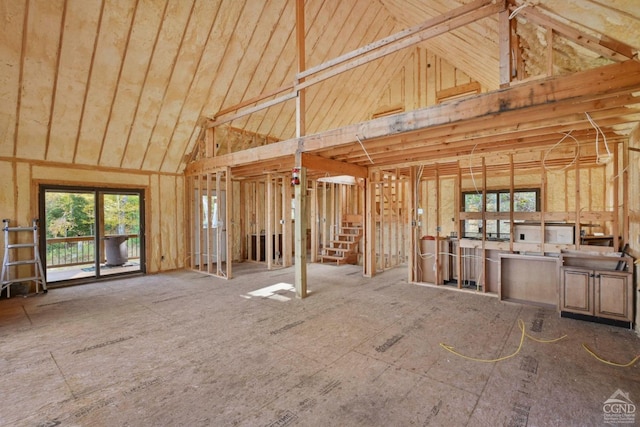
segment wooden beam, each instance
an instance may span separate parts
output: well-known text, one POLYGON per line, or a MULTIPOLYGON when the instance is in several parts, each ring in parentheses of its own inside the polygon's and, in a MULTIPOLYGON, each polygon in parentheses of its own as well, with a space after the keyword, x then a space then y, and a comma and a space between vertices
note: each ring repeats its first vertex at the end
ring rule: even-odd
POLYGON ((434 37, 438 36, 495 14, 503 10, 506 5, 498 3, 494 4, 485 5, 471 11, 467 10, 464 14, 439 22, 435 25, 429 26, 410 36, 401 38, 386 46, 375 50, 370 50, 365 53, 354 56, 354 58, 321 73, 312 78, 308 78, 304 83, 298 83, 294 89, 299 90, 311 86, 352 69, 396 52, 403 49, 416 45, 434 37))
POLYGON ((505 7, 505 10, 500 11, 498 15, 499 17, 499 58, 500 80, 500 86, 503 87, 508 86, 511 81, 512 72, 511 71, 512 67, 511 52, 511 23, 509 17, 509 11, 505 7))
POLYGON ((471 12, 481 7, 492 3, 492 0, 476 0, 476 1, 450 11, 439 16, 428 20, 420 24, 364 46, 318 65, 298 74, 298 78, 304 78, 340 64, 375 50, 394 43, 421 32, 452 19, 471 12))
POLYGON ((452 97, 472 93, 481 93, 481 87, 480 83, 476 82, 469 82, 471 83, 464 84, 441 90, 436 92, 436 99, 439 101, 452 97))
MULTIPOLYGON (((305 17, 304 0, 296 0, 296 35, 297 57, 297 70, 299 74, 305 71, 306 65, 305 32, 305 17)), ((296 138, 306 135, 306 92, 304 88, 294 88, 294 91, 297 92, 296 103, 296 138)), ((296 87, 304 82, 304 77, 296 77, 296 87)))
POLYGON ((308 220, 306 207, 307 189, 306 168, 300 167, 299 175, 300 183, 294 187, 295 199, 295 215, 294 226, 295 230, 294 234, 295 246, 295 267, 294 278, 296 294, 297 298, 303 298, 307 297, 307 254, 306 233, 308 220))
POLYGON ((363 259, 363 275, 366 277, 374 277, 376 273, 376 267, 375 263, 376 257, 375 249, 376 245, 375 241, 376 227, 376 221, 375 190, 376 185, 375 182, 374 175, 371 171, 369 176, 365 181, 365 206, 366 210, 364 231, 365 245, 365 253, 363 259))
POLYGON ((607 38, 602 40, 578 30, 566 24, 560 22, 556 20, 534 7, 527 6, 519 11, 518 15, 539 25, 552 28, 555 32, 571 41, 599 54, 608 59, 615 61, 622 61, 631 59, 638 53, 634 48, 622 42, 607 38))
POLYGON ((213 116, 214 123, 218 118, 227 114, 241 109, 247 106, 254 104, 263 100, 274 96, 283 92, 293 90, 294 85, 295 84, 291 83, 270 91, 269 91, 257 96, 246 100, 240 103, 225 109, 221 110, 213 116))
POLYGON ((485 129, 491 124, 487 119, 493 117, 503 117, 508 111, 524 118, 530 109, 538 107, 550 117, 559 115, 554 105, 564 101, 571 103, 640 90, 640 64, 636 61, 626 61, 569 75, 548 78, 520 84, 512 87, 418 110, 390 117, 384 117, 296 139, 292 139, 248 150, 197 161, 187 166, 185 173, 189 175, 201 173, 218 167, 237 166, 277 158, 295 153, 299 146, 297 142, 303 143, 303 152, 310 152, 348 145, 357 142, 356 137, 371 139, 412 132, 431 127, 476 119, 478 129, 485 129))
POLYGON ((274 212, 275 208, 274 201, 274 189, 273 176, 270 172, 267 176, 265 186, 265 196, 266 200, 265 219, 266 224, 265 227, 265 256, 267 268, 270 271, 273 267, 273 245, 274 223, 274 212))
POLYGON ((232 181, 231 170, 228 166, 225 175, 225 196, 226 198, 225 213, 226 241, 226 279, 230 279, 233 277, 232 272, 233 257, 235 220, 233 216, 233 212, 234 194, 232 186, 233 182, 232 181))
POLYGON ((302 166, 311 169, 330 173, 334 175, 347 175, 359 178, 367 178, 368 175, 368 171, 367 167, 360 166, 349 163, 338 161, 324 157, 307 153, 301 153, 302 166))
POLYGON ((291 86, 286 85, 268 93, 263 94, 221 111, 206 126, 214 127, 237 119, 273 106, 294 98, 304 103, 304 94, 301 101, 299 94, 303 89, 360 66, 398 51, 418 44, 426 40, 492 15, 505 9, 505 4, 492 4, 494 0, 478 0, 437 17, 429 20, 424 23, 373 43, 307 70, 305 70, 304 57, 304 0, 296 0, 296 35, 298 54, 298 71, 295 84, 291 86), (292 92, 275 98, 270 101, 256 105, 251 108, 231 115, 227 114, 289 89, 293 88, 292 92), (305 79, 310 75, 323 73, 311 79, 305 79))

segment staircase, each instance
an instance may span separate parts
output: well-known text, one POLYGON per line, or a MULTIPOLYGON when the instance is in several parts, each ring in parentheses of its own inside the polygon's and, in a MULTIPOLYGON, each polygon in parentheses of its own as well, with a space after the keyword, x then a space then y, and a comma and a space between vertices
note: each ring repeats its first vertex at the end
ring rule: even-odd
POLYGON ((324 248, 320 259, 323 264, 326 261, 332 262, 335 261, 337 265, 346 264, 356 264, 358 260, 358 246, 363 234, 362 223, 362 215, 346 215, 343 221, 339 232, 334 236, 336 240, 330 240, 330 246, 324 248))

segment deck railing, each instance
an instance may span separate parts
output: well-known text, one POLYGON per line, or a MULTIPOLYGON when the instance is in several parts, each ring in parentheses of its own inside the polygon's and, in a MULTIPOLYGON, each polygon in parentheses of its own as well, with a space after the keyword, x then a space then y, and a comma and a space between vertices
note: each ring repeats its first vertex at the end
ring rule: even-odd
MULTIPOLYGON (((84 236, 80 237, 50 238, 46 239, 46 264, 48 268, 72 266, 86 264, 90 264, 95 262, 95 236, 84 236)), ((138 234, 129 234, 127 241, 127 250, 129 259, 140 259, 140 239, 138 234)), ((103 242, 102 258, 101 262, 104 262, 104 244, 103 242)))

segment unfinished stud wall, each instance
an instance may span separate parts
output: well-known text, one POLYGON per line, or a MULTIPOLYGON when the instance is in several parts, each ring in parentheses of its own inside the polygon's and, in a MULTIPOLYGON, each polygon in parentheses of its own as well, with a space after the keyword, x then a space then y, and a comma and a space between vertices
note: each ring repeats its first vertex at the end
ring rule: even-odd
MULTIPOLYGON (((629 189, 628 194, 629 245, 631 253, 637 261, 640 257, 640 125, 637 125, 630 136, 626 157, 628 160, 627 169, 629 189)), ((637 264, 635 264, 635 282, 634 293, 636 296, 636 308, 635 329, 640 335, 640 299, 637 292, 640 288, 640 272, 637 264)))
MULTIPOLYGON (((146 267, 148 273, 153 273, 183 268, 185 256, 184 199, 184 176, 175 174, 139 173, 129 171, 123 172, 46 165, 38 162, 0 161, 0 217, 10 219, 13 224, 30 224, 32 219, 38 217, 38 184, 54 184, 74 186, 108 186, 112 188, 139 188, 145 190, 145 207, 146 267)), ((0 250, 4 252, 4 244, 0 250)))

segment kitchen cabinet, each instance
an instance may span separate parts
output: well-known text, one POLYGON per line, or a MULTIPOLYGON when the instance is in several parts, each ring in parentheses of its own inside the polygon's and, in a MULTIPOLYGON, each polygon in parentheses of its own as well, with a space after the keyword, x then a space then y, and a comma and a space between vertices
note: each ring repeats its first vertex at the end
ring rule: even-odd
POLYGON ((561 256, 562 267, 560 269, 560 298, 559 305, 561 313, 571 313, 631 323, 633 319, 633 287, 632 272, 627 270, 634 264, 629 257, 614 258, 610 257, 569 258, 561 256), (602 262, 601 267, 598 267, 598 261, 602 262))

